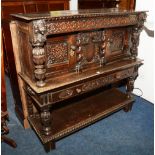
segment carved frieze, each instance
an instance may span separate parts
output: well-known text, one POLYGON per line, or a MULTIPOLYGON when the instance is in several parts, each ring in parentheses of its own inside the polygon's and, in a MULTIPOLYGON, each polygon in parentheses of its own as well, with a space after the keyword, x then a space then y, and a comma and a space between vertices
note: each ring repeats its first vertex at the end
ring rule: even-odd
POLYGON ((117 15, 119 16, 109 17, 107 16, 103 17, 93 18, 77 20, 72 19, 74 20, 63 21, 59 22, 60 21, 54 21, 54 22, 49 20, 47 23, 47 33, 49 34, 53 34, 69 32, 73 32, 81 30, 87 30, 103 28, 110 27, 122 26, 133 25, 137 23, 137 16, 135 15, 123 15, 125 16, 117 15))

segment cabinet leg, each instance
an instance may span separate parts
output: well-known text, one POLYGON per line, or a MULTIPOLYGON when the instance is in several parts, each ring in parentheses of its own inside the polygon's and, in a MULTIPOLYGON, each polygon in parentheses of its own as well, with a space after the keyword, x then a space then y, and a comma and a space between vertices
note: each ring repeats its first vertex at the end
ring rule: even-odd
POLYGON ((47 108, 48 109, 43 109, 41 113, 41 118, 42 126, 42 130, 44 135, 50 135, 51 133, 51 115, 49 109, 47 108))
POLYGON ((127 81, 126 90, 128 98, 132 98, 133 97, 132 92, 134 88, 134 78, 133 77, 129 77, 127 81))
MULTIPOLYGON (((133 77, 129 77, 127 83, 126 87, 127 97, 129 98, 133 98, 132 92, 134 88, 134 78, 133 77)), ((133 102, 130 103, 123 108, 124 111, 127 112, 132 110, 133 102)))
POLYGON ((49 151, 55 149, 55 142, 51 141, 53 142, 49 142, 45 144, 44 143, 44 148, 46 152, 51 152, 49 151))
POLYGON ((130 103, 123 108, 124 111, 127 112, 131 111, 132 110, 133 102, 130 103))
POLYGON ((27 104, 28 112, 29 116, 33 116, 33 106, 31 97, 28 95, 27 96, 27 104))

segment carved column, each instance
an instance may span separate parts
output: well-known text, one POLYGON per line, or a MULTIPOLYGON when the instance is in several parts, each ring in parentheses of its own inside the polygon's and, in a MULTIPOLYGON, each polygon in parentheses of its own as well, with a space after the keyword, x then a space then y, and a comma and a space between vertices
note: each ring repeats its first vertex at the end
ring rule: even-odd
POLYGON ((133 26, 131 34, 131 38, 132 46, 130 51, 131 53, 131 57, 132 59, 136 59, 136 58, 138 54, 138 49, 139 41, 139 37, 144 25, 144 21, 146 20, 146 13, 140 13, 138 17, 138 21, 137 25, 133 26))
POLYGON ((44 135, 50 135, 51 133, 51 116, 49 108, 46 108, 41 111, 41 115, 42 129, 44 135))
POLYGON ((43 87, 45 84, 45 75, 46 71, 45 64, 45 53, 44 44, 46 40, 46 25, 45 20, 37 20, 32 22, 32 31, 34 32, 30 32, 32 48, 33 48, 32 52, 33 56, 33 60, 35 68, 34 74, 37 81, 36 84, 39 87, 43 87))
MULTIPOLYGON (((127 90, 127 97, 129 98, 133 98, 132 92, 134 88, 134 77, 129 77, 127 80, 127 86, 126 86, 127 88, 126 92, 127 90)), ((130 103, 125 107, 124 108, 125 113, 126 112, 131 111, 133 103, 132 101, 131 103, 130 103)))

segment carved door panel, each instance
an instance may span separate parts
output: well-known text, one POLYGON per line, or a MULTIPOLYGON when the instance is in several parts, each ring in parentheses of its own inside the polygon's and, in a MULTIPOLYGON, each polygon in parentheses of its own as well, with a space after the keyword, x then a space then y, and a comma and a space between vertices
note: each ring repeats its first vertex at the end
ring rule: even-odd
POLYGON ((92 68, 90 67, 95 66, 99 66, 101 60, 101 56, 100 54, 101 50, 104 40, 104 31, 102 30, 97 30, 95 31, 90 31, 78 33, 75 35, 74 42, 74 48, 76 55, 75 64, 75 68, 76 72, 79 72, 80 70, 92 68))
POLYGON ((54 76, 54 74, 61 74, 59 73, 63 72, 68 69, 69 61, 68 55, 69 43, 67 41, 67 36, 57 35, 53 37, 49 36, 47 40, 47 42, 45 46, 46 54, 46 65, 47 75, 45 76, 50 76, 51 73, 51 76, 54 76))
POLYGON ((124 57, 126 54, 127 56, 129 44, 129 34, 128 34, 129 32, 128 28, 121 28, 119 29, 111 29, 105 30, 106 36, 106 49, 105 58, 107 62, 114 60, 118 58, 124 57))
POLYGON ((92 66, 98 66, 100 65, 101 57, 100 53, 105 36, 103 38, 104 32, 103 30, 99 30, 97 31, 91 31, 78 33, 78 32, 70 34, 62 35, 56 35, 53 37, 49 36, 47 40, 47 42, 45 46, 46 54, 46 65, 47 75, 45 76, 52 76, 67 72, 74 72, 82 69, 86 69, 91 67, 92 66))

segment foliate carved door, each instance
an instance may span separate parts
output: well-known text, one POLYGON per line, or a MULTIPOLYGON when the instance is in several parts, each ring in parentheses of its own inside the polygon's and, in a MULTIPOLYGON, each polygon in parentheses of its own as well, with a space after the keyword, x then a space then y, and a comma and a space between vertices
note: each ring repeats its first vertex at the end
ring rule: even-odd
POLYGON ((130 30, 127 28, 121 28, 119 29, 109 29, 105 31, 106 35, 106 49, 105 58, 107 62, 110 61, 114 60, 118 58, 125 57, 123 56, 128 55, 129 51, 129 41, 130 43, 129 32, 130 30))

